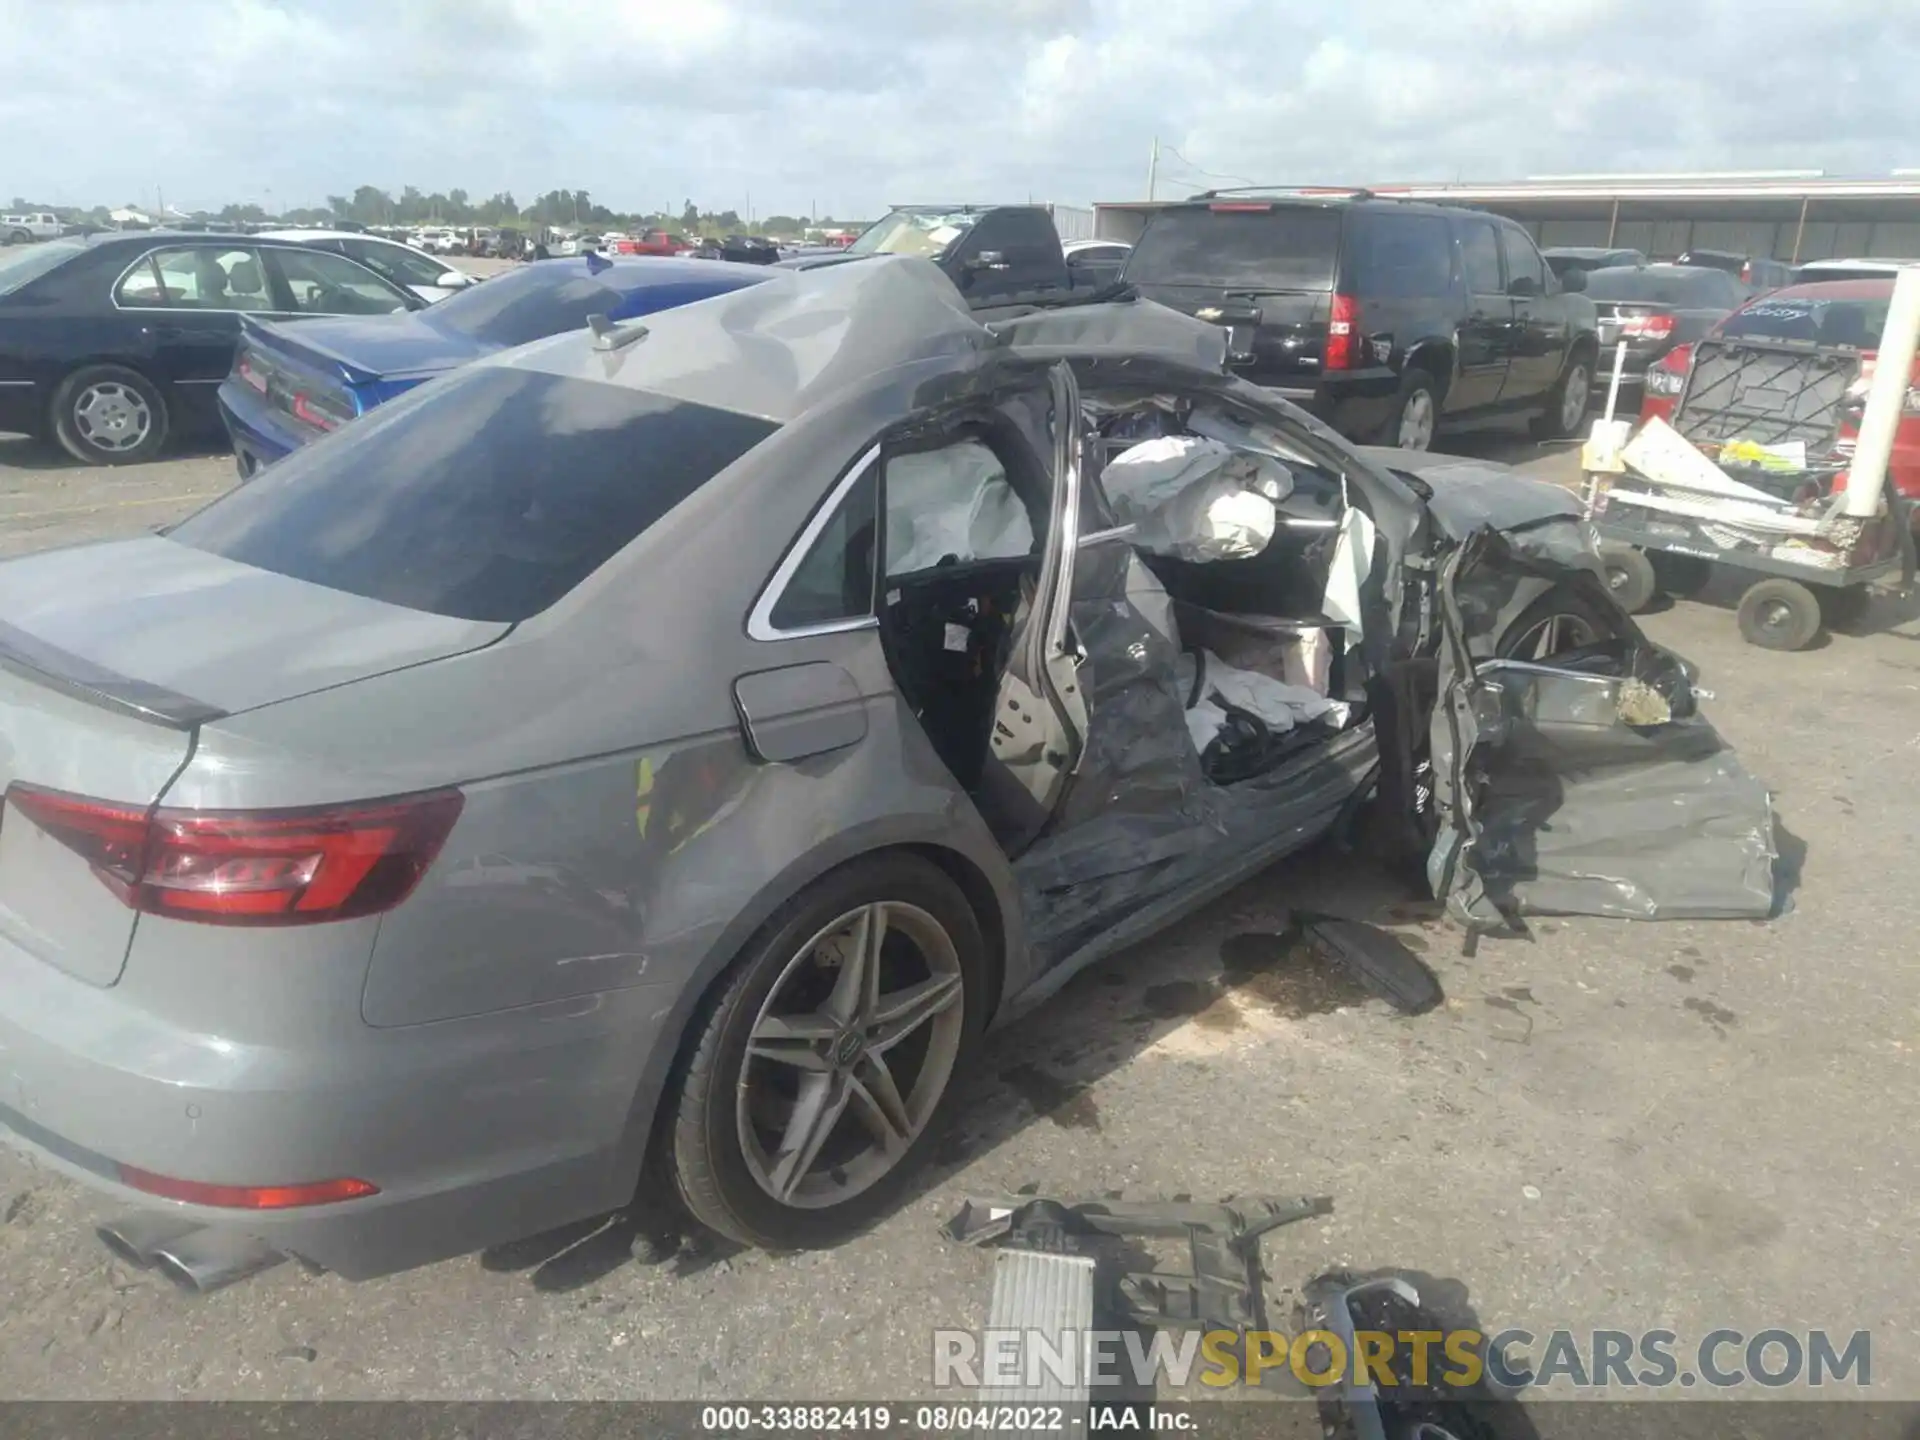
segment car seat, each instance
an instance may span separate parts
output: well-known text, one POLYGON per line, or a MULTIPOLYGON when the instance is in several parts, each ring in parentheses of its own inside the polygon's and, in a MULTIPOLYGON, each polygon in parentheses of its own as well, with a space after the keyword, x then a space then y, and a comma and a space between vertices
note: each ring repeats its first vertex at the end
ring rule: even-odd
POLYGON ((226 276, 231 299, 246 303, 235 308, 264 307, 266 298, 261 268, 257 261, 247 259, 236 262, 226 276))

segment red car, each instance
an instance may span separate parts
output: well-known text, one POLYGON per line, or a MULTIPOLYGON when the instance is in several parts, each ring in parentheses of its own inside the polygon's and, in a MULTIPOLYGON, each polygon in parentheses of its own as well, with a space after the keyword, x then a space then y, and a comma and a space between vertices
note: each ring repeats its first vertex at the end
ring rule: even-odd
MULTIPOLYGON (((1863 279, 1794 285, 1754 299, 1722 320, 1706 338, 1795 341, 1857 349, 1862 355, 1862 376, 1849 393, 1835 453, 1851 453, 1873 369, 1876 348, 1883 332, 1893 290, 1892 279, 1863 279)), ((1920 502, 1920 361, 1916 364, 1888 468, 1899 495, 1920 502)), ((1693 345, 1678 346, 1648 371, 1641 417, 1659 416, 1670 423, 1692 361, 1693 345)))
POLYGON ((685 238, 659 229, 648 229, 633 237, 624 237, 613 244, 614 253, 624 255, 651 255, 670 256, 682 253, 689 246, 685 238))

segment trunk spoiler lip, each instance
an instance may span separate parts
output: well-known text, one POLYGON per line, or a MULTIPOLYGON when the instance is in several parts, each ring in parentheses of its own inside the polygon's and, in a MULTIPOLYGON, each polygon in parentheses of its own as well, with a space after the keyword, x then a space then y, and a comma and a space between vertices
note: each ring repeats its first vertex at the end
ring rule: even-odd
POLYGON ((85 701, 141 720, 188 732, 202 724, 225 717, 230 712, 152 683, 129 678, 48 644, 0 620, 0 667, 85 701))

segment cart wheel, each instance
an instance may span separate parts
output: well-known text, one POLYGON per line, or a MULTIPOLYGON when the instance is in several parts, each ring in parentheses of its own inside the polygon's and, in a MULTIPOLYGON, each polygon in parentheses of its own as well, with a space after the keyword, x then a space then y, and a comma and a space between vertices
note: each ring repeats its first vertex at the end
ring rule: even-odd
POLYGON ((1822 622, 1820 603, 1811 589, 1795 581, 1772 578, 1758 581, 1746 591, 1739 605, 1737 617, 1741 633, 1748 642, 1760 647, 1781 651, 1798 651, 1809 645, 1820 633, 1822 622))
POLYGON ((1644 552, 1628 547, 1608 548, 1602 554, 1608 588, 1617 604, 1628 614, 1635 614, 1645 609, 1660 590, 1652 563, 1644 552))
POLYGON ((1871 591, 1866 585, 1857 585, 1849 588, 1821 587, 1816 593, 1823 623, 1829 628, 1844 627, 1862 618, 1868 609, 1871 601, 1871 591))
POLYGON ((1652 563, 1658 590, 1677 597, 1690 598, 1704 589, 1712 578, 1713 570, 1712 562, 1701 557, 1664 552, 1654 552, 1648 557, 1652 563))

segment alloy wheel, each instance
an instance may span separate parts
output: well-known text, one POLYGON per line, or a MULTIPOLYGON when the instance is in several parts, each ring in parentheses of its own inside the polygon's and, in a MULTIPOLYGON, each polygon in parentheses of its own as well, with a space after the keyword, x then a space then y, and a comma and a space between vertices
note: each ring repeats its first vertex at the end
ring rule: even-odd
POLYGON ((1408 395, 1401 413, 1398 432, 1398 448, 1410 450, 1426 450, 1433 439, 1435 425, 1434 401, 1430 393, 1423 389, 1414 389, 1408 395))
POLYGON ((1604 638, 1595 624, 1585 616, 1569 613, 1548 615, 1523 632, 1510 647, 1502 647, 1505 658, 1533 661, 1542 661, 1570 650, 1598 643, 1604 638))
POLYGON ((120 453, 135 449, 145 442, 152 430, 153 415, 145 399, 132 387, 113 381, 103 381, 87 387, 75 400, 72 413, 76 432, 89 445, 103 452, 120 453))
POLYGON ((927 1125, 950 1081, 965 1027, 965 982, 954 941, 931 913, 904 902, 875 902, 846 913, 817 932, 787 964, 756 1016, 736 1091, 736 1124, 747 1171, 762 1190, 784 1205, 805 1209, 830 1208, 862 1192, 892 1171, 927 1125))
POLYGON ((1575 362, 1568 373, 1561 403, 1561 429, 1569 433, 1575 430, 1586 413, 1590 400, 1589 392, 1590 382, 1589 372, 1583 362, 1575 362))

